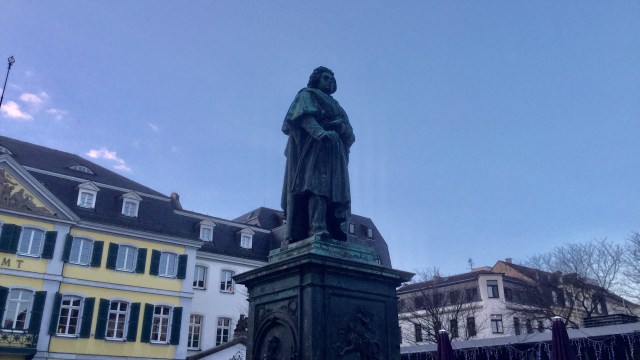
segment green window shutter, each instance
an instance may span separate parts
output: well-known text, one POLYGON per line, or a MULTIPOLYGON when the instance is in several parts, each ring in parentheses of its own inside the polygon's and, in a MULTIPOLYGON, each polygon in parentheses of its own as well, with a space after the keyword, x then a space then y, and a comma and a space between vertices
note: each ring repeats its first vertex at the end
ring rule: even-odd
POLYGON ((52 310, 50 323, 49 330, 49 335, 55 335, 57 332, 57 327, 58 323, 61 304, 62 298, 62 294, 61 294, 57 292, 55 294, 53 307, 52 310))
POLYGON ((131 341, 135 342, 137 337, 137 332, 139 321, 140 310, 141 304, 139 303, 132 303, 130 309, 129 317, 129 321, 127 333, 127 341, 131 341))
POLYGON ((103 255, 104 242, 102 241, 94 241, 93 243, 93 247, 91 260, 90 265, 92 267, 100 267, 101 263, 102 253, 103 255))
POLYGON ((152 322, 153 318, 154 305, 150 304, 145 304, 143 320, 143 324, 141 334, 141 342, 146 343, 150 342, 152 322))
POLYGON ((70 254, 73 241, 73 236, 69 234, 66 235, 66 236, 64 248, 63 252, 62 261, 66 263, 69 261, 70 254))
POLYGON ((0 252, 13 253, 15 254, 17 251, 21 230, 20 226, 12 224, 4 224, 2 227, 2 232, 0 235, 0 252))
POLYGON ((34 297, 30 319, 29 326, 29 332, 38 334, 41 326, 44 307, 46 299, 46 291, 36 291, 34 297))
POLYGON ((185 255, 179 255, 178 258, 178 266, 177 273, 176 277, 179 279, 185 279, 186 277, 186 272, 188 259, 188 255, 184 254, 185 255))
POLYGON ((107 259, 106 264, 106 268, 109 269, 115 270, 118 252, 119 245, 114 243, 110 243, 109 245, 107 259))
POLYGON ((93 314, 95 306, 95 298, 84 298, 84 305, 82 311, 82 317, 79 335, 80 338, 88 338, 90 337, 93 314))
POLYGON ((147 253, 147 249, 145 248, 139 248, 137 251, 137 262, 135 272, 137 273, 144 274, 145 270, 146 261, 147 253))
POLYGON ((152 250, 152 254, 151 258, 150 269, 149 274, 157 276, 159 273, 159 268, 160 262, 161 252, 157 250, 152 250))
POLYGON ((180 340, 180 334, 182 317, 182 313, 183 307, 174 307, 173 312, 171 328, 171 332, 170 343, 172 345, 178 345, 180 340))
MULTIPOLYGON (((6 305, 6 301, 8 297, 8 293, 9 289, 5 287, 0 286, 0 320, 3 319, 5 309, 6 305)), ((1 328, 1 323, 0 326, 1 328)))
POLYGON ((56 241, 57 237, 57 231, 47 231, 45 237, 44 245, 43 248, 41 256, 44 259, 52 259, 55 248, 56 241))
POLYGON ((110 301, 106 299, 100 299, 99 304, 98 316, 95 330, 94 335, 94 339, 105 339, 107 321, 109 312, 110 301))

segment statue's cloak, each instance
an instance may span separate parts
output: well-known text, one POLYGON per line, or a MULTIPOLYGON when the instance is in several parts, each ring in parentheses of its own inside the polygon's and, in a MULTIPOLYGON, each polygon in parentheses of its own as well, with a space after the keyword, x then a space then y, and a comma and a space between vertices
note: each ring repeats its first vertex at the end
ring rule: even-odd
POLYGON ((314 88, 305 88, 300 90, 290 107, 284 120, 282 131, 289 136, 285 152, 287 160, 282 195, 282 207, 287 216, 289 233, 287 237, 294 241, 308 237, 308 212, 306 198, 311 194, 326 197, 328 206, 327 223, 333 236, 338 230, 346 235, 346 221, 350 212, 350 193, 348 167, 349 150, 355 139, 346 113, 334 98, 314 88), (312 116, 325 131, 337 131, 341 141, 319 140, 310 135, 302 126, 302 119, 312 116), (343 126, 332 128, 329 123, 341 117, 343 126))

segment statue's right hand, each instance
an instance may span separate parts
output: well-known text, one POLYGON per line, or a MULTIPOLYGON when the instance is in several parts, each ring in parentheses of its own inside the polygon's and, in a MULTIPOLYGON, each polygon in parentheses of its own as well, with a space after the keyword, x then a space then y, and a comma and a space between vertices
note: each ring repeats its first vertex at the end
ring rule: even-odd
POLYGON ((320 137, 321 140, 328 140, 336 142, 340 139, 338 134, 334 131, 325 131, 320 137))

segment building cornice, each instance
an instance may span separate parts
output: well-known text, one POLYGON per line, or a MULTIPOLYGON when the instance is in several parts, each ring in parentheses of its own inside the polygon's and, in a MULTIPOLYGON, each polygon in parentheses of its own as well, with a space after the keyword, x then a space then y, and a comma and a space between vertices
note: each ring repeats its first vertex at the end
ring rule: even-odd
POLYGON ((86 280, 73 278, 66 278, 62 278, 61 283, 99 288, 133 292, 176 297, 185 298, 193 298, 194 293, 190 292, 176 291, 143 287, 128 285, 86 280))
POLYGON ((256 232, 266 233, 270 233, 272 231, 263 229, 259 227, 247 224, 240 222, 235 222, 219 218, 198 214, 187 211, 181 210, 173 210, 177 214, 202 220, 210 220, 217 224, 222 224, 239 227, 248 228, 256 232))
POLYGON ((239 265, 248 266, 257 268, 269 264, 265 261, 252 260, 243 258, 217 254, 212 253, 203 251, 198 251, 196 255, 196 259, 199 260, 216 261, 239 265))

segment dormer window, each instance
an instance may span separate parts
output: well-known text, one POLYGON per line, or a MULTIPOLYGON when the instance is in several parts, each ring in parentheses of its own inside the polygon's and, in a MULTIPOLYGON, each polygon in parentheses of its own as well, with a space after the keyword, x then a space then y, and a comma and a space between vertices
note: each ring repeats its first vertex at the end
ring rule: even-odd
POLYGON ((213 238, 213 230, 216 224, 212 221, 207 219, 208 220, 205 220, 201 221, 199 225, 200 231, 199 239, 204 241, 211 242, 213 238))
POLYGON ((94 209, 96 201, 97 193, 100 189, 92 182, 86 182, 78 185, 78 193, 77 206, 90 209, 94 209))
POLYGON ((6 148, 2 146, 0 146, 0 154, 2 153, 10 155, 13 155, 11 151, 6 148))
POLYGON ((138 194, 134 192, 130 192, 122 196, 122 215, 130 217, 137 217, 138 215, 139 205, 142 199, 138 194))
POLYGON ((252 248, 252 240, 254 233, 255 235, 254 231, 249 228, 246 228, 240 231, 240 246, 241 248, 250 249, 252 248))
POLYGON ((367 228, 367 237, 371 239, 373 238, 373 229, 371 228, 367 228))
POLYGON ((81 172, 89 174, 93 174, 95 173, 88 168, 84 166, 80 165, 73 165, 75 166, 71 166, 70 169, 81 172))
POLYGON ((353 223, 349 223, 349 225, 348 230, 349 234, 354 235, 355 233, 355 224, 353 223))

